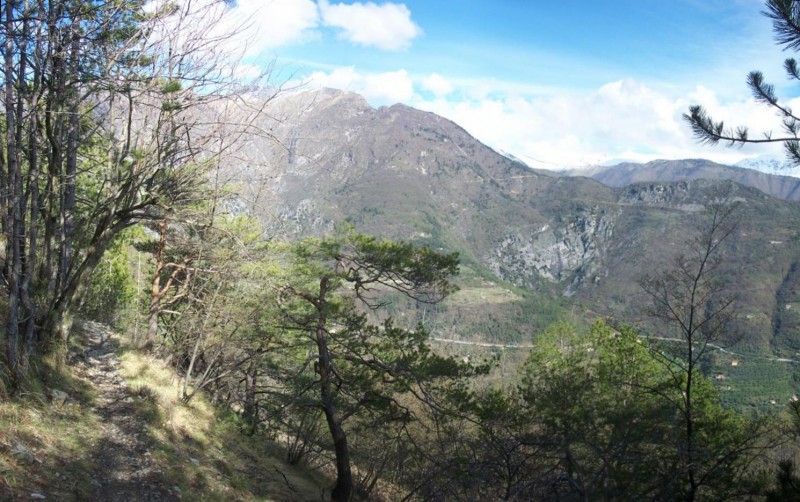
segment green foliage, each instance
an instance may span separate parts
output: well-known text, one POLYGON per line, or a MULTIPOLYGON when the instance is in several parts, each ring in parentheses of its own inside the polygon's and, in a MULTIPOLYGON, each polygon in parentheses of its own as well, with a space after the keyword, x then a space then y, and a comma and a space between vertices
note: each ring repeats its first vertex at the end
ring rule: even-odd
POLYGON ((541 434, 553 438, 556 452, 560 452, 572 489, 589 498, 629 496, 636 498, 645 496, 669 478, 663 467, 674 464, 674 458, 664 446, 668 444, 673 413, 669 396, 677 391, 668 388, 669 374, 652 356, 630 327, 621 327, 617 332, 598 320, 587 335, 578 334, 569 325, 557 324, 542 336, 521 370, 523 376, 519 394, 526 410, 542 428, 541 434))
POLYGON ((800 501, 800 477, 798 477, 796 466, 792 460, 784 460, 779 462, 776 476, 777 486, 771 489, 767 494, 766 498, 767 502, 795 502, 800 501))
MULTIPOLYGON (((598 321, 588 334, 582 335, 566 324, 556 325, 543 335, 523 367, 519 394, 525 413, 538 428, 536 435, 553 442, 552 454, 557 455, 568 479, 570 492, 591 499, 612 497, 669 499, 690 497, 685 463, 685 403, 683 397, 686 376, 677 365, 667 365, 659 353, 652 350, 628 327, 613 329, 598 321)), ((710 380, 697 373, 692 380, 692 448, 694 474, 699 481, 690 496, 714 499, 730 496, 749 483, 749 465, 768 441, 764 420, 749 420, 720 405, 718 392, 710 380)))
MULTIPOLYGON (((412 328, 398 326, 390 317, 379 324, 371 323, 367 312, 386 305, 391 294, 399 294, 423 303, 435 303, 455 289, 449 279, 458 272, 458 254, 443 254, 407 243, 382 240, 345 228, 337 237, 323 239, 306 239, 286 250, 291 267, 287 269, 286 284, 278 289, 278 324, 286 331, 281 336, 288 354, 276 362, 285 390, 283 399, 290 403, 319 408, 325 415, 337 461, 337 479, 333 499, 348 500, 354 484, 350 468, 351 457, 347 435, 358 430, 359 442, 369 443, 370 430, 377 426, 394 447, 399 447, 405 429, 419 418, 420 406, 442 408, 445 396, 462 391, 462 379, 484 370, 435 354, 428 345, 429 333, 420 325, 412 328)), ((369 477, 376 480, 380 472, 372 472, 369 477)))
POLYGON ((369 297, 375 288, 388 288, 422 302, 436 303, 457 289, 449 280, 458 273, 458 253, 442 254, 427 246, 416 246, 411 243, 386 240, 369 235, 356 233, 350 226, 339 229, 339 237, 324 239, 307 239, 294 246, 295 266, 299 275, 308 274, 315 278, 324 276, 336 281, 334 288, 343 283, 349 283, 358 299, 369 302, 369 297))
POLYGON ((130 250, 135 230, 129 230, 118 236, 106 252, 92 275, 88 290, 79 307, 79 311, 88 318, 107 323, 115 323, 121 313, 121 309, 130 304, 136 298, 136 283, 131 273, 129 264, 130 250))
POLYGON ((173 80, 165 83, 162 88, 161 92, 165 94, 175 93, 181 90, 182 86, 181 82, 177 80, 173 80))
POLYGON ((285 272, 292 285, 281 288, 280 315, 295 327, 289 335, 316 340, 315 329, 320 315, 325 315, 327 347, 336 363, 338 377, 354 387, 342 395, 367 396, 357 405, 367 405, 386 411, 396 393, 408 392, 421 383, 465 374, 469 369, 449 358, 443 358, 433 353, 427 343, 430 334, 420 325, 410 329, 398 326, 390 317, 379 324, 370 323, 367 312, 360 310, 359 304, 371 307, 383 306, 387 293, 397 291, 422 301, 435 301, 454 290, 448 279, 457 272, 458 263, 457 254, 443 255, 424 247, 378 239, 350 231, 347 235, 329 239, 307 239, 292 247, 292 266, 285 272), (325 297, 320 297, 319 284, 322 279, 327 283, 325 297), (324 299, 324 307, 313 302, 319 298, 324 299))
POLYGON ((160 109, 165 112, 174 112, 179 111, 183 108, 183 104, 178 101, 167 100, 163 101, 160 109))

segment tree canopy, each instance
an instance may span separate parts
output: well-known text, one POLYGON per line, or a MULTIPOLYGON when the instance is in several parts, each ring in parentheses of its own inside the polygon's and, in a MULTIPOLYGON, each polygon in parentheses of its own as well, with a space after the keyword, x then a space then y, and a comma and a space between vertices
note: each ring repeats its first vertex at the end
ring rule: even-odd
POLYGON ((314 347, 313 353, 306 357, 283 357, 284 362, 295 360, 300 366, 287 368, 294 378, 285 380, 291 399, 321 410, 328 426, 336 457, 337 480, 332 495, 334 500, 349 500, 353 492, 350 449, 347 432, 348 419, 361 416, 361 423, 381 427, 397 426, 401 437, 406 424, 416 419, 415 407, 407 399, 429 406, 437 406, 433 390, 440 381, 468 375, 469 366, 435 354, 427 344, 429 333, 421 326, 409 328, 397 325, 390 317, 379 323, 370 319, 370 312, 388 304, 392 292, 425 303, 437 303, 455 289, 450 280, 458 272, 458 253, 444 254, 408 243, 380 239, 348 229, 341 236, 324 239, 307 239, 293 246, 288 257, 290 263, 288 283, 277 288, 279 325, 286 329, 290 347, 314 347))
POLYGON ((102 1, 8 0, 0 13, 3 65, 0 71, 3 142, 0 148, 0 225, 5 249, 2 271, 8 301, 5 350, 13 382, 24 379, 30 357, 37 349, 63 355, 76 303, 88 287, 92 273, 116 236, 133 225, 162 219, 168 211, 209 196, 206 180, 222 154, 231 151, 259 110, 243 110, 234 97, 249 89, 236 78, 236 61, 218 49, 229 35, 213 31, 225 8, 218 2, 147 3, 140 1, 102 1))

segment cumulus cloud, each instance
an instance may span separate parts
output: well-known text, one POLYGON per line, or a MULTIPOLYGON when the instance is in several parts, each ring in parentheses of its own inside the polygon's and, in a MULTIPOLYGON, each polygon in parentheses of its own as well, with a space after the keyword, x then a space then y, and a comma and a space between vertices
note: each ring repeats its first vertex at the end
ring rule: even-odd
POLYGON ((421 80, 421 88, 432 93, 437 97, 443 97, 449 94, 453 91, 453 85, 446 79, 438 73, 433 73, 421 80))
MULTIPOLYGON (((705 158, 722 163, 732 164, 744 158, 762 155, 782 155, 781 145, 750 145, 740 148, 702 145, 694 138, 683 116, 692 104, 702 104, 716 120, 723 120, 732 126, 749 125, 755 138, 762 130, 780 132, 780 119, 768 108, 747 97, 725 100, 704 86, 691 90, 658 89, 634 79, 617 80, 590 91, 571 91, 549 90, 493 80, 464 80, 448 78, 439 74, 411 75, 405 70, 381 73, 367 73, 351 66, 313 74, 307 84, 311 87, 332 87, 360 93, 374 106, 399 102, 438 114, 457 123, 478 139, 495 149, 510 153, 536 167, 554 169, 583 167, 613 160, 648 161, 658 159, 705 158)), ((800 99, 786 103, 800 109, 800 99)))
POLYGON ((305 84, 310 87, 329 87, 351 91, 362 95, 371 103, 378 105, 391 104, 412 101, 414 94, 413 83, 406 70, 378 73, 361 73, 352 67, 335 68, 329 72, 313 72, 305 84))
MULTIPOLYGON (((347 4, 343 3, 332 3, 326 0, 237 0, 218 21, 214 32, 221 33, 238 33, 234 39, 238 49, 248 55, 258 55, 265 51, 289 44, 300 43, 323 36, 322 28, 327 27, 339 32, 341 38, 354 44, 374 47, 384 50, 395 51, 408 48, 413 39, 422 34, 421 28, 411 20, 411 11, 403 4, 393 3, 376 4, 372 2, 347 4)), ((153 0, 150 5, 154 5, 163 0, 153 0)), ((202 2, 209 2, 212 0, 198 0, 202 2)))
POLYGON ((237 0, 236 5, 232 7, 225 20, 227 26, 223 27, 228 29, 240 27, 243 31, 241 39, 246 39, 248 54, 259 54, 265 50, 292 43, 301 42, 318 36, 316 31, 320 22, 317 4, 312 0, 237 0))
MULTIPOLYGON (((537 167, 552 168, 581 167, 616 159, 647 161, 657 159, 706 158, 723 163, 734 163, 742 158, 765 154, 780 154, 780 145, 749 146, 742 148, 711 147, 699 144, 682 117, 691 104, 697 103, 708 107, 715 119, 726 120, 732 125, 748 124, 754 132, 779 128, 779 121, 771 111, 750 99, 721 102, 714 93, 704 88, 699 88, 687 97, 670 95, 635 80, 619 80, 589 92, 555 93, 531 97, 520 94, 506 93, 487 94, 482 91, 491 84, 484 81, 473 95, 482 95, 480 99, 455 100, 437 99, 429 100, 420 95, 415 96, 414 106, 436 113, 455 121, 480 140, 497 149, 511 153, 537 167)), ((457 87, 458 95, 470 96, 470 90, 457 87)))
POLYGON ((398 70, 398 71, 379 73, 366 76, 364 80, 365 97, 371 101, 380 101, 390 103, 407 102, 412 99, 414 93, 413 84, 406 70, 398 70))
POLYGON ((379 5, 374 2, 346 4, 342 3, 332 4, 327 0, 319 0, 319 8, 323 24, 341 30, 341 37, 356 45, 372 46, 385 50, 394 51, 406 49, 410 46, 412 40, 422 33, 422 29, 411 20, 411 12, 404 4, 386 3, 379 5))

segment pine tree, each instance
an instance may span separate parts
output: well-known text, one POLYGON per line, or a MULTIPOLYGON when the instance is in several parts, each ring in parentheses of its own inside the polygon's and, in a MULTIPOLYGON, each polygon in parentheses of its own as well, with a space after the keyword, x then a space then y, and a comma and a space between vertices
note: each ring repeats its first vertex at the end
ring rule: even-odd
POLYGON ((285 361, 296 360, 298 367, 287 368, 283 375, 293 375, 284 383, 292 393, 291 400, 321 411, 327 424, 335 455, 337 478, 332 494, 333 500, 350 501, 354 487, 351 460, 352 456, 347 425, 355 419, 368 417, 371 427, 387 428, 392 424, 405 424, 415 419, 415 408, 408 405, 407 398, 434 407, 431 389, 439 382, 466 375, 471 369, 460 362, 434 354, 427 343, 429 335, 421 326, 410 329, 396 325, 390 318, 380 323, 370 319, 370 313, 387 305, 391 294, 398 294, 423 303, 437 303, 455 289, 449 280, 458 272, 458 254, 440 254, 427 247, 379 239, 350 231, 341 237, 304 240, 293 247, 290 282, 279 288, 280 323, 287 331, 287 346, 308 350, 308 356, 284 357, 285 361))
MULTIPOLYGON (((782 134, 775 134, 771 131, 764 131, 757 137, 753 137, 747 126, 726 127, 723 121, 715 121, 701 105, 691 106, 688 114, 684 114, 684 118, 689 124, 696 138, 702 142, 713 145, 722 142, 732 146, 739 146, 744 144, 773 143, 782 143, 789 161, 795 165, 800 165, 800 116, 776 96, 774 85, 768 83, 761 71, 751 71, 746 80, 755 100, 772 108, 782 119, 782 134)), ((800 49, 800 4, 795 0, 767 0, 764 13, 772 21, 776 42, 788 50, 796 51, 800 49)), ((800 81, 800 66, 795 58, 787 58, 784 62, 784 68, 789 79, 795 81, 800 81)))

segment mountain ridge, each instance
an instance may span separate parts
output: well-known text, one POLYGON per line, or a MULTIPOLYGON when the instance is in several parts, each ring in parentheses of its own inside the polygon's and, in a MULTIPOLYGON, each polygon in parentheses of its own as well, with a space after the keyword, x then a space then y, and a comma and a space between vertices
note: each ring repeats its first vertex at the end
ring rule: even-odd
POLYGON ((625 162, 609 166, 594 166, 588 169, 568 171, 564 173, 571 176, 583 176, 590 177, 612 187, 620 187, 639 182, 668 182, 701 179, 730 180, 744 185, 753 187, 781 199, 796 201, 800 200, 800 178, 767 173, 750 168, 729 166, 702 159, 682 159, 680 160, 656 160, 642 164, 629 162, 625 162))
MULTIPOLYGON (((751 334, 746 343, 758 353, 783 355, 795 345, 780 340, 800 339, 800 321, 797 332, 776 328, 780 291, 790 291, 791 269, 798 263, 800 206, 747 186, 724 180, 649 181, 613 188, 596 180, 529 168, 483 145, 452 121, 402 105, 372 108, 355 94, 311 93, 305 97, 313 106, 303 106, 302 96, 274 103, 284 114, 272 130, 284 145, 259 145, 265 154, 264 165, 252 173, 271 182, 263 189, 271 194, 252 210, 266 222, 269 235, 290 240, 309 235, 324 235, 332 232, 337 222, 348 221, 360 231, 458 252, 462 255, 462 303, 454 301, 435 313, 412 305, 400 311, 410 323, 424 319, 443 338, 463 337, 492 342, 532 342, 543 328, 575 308, 589 316, 609 316, 649 328, 642 314, 645 302, 638 284, 643 275, 667 268, 693 234, 704 205, 724 194, 738 202, 740 223, 736 237, 725 248, 724 273, 734 282, 729 287, 742 293, 743 328, 751 334)), ((257 183, 246 183, 254 198, 257 183)))

